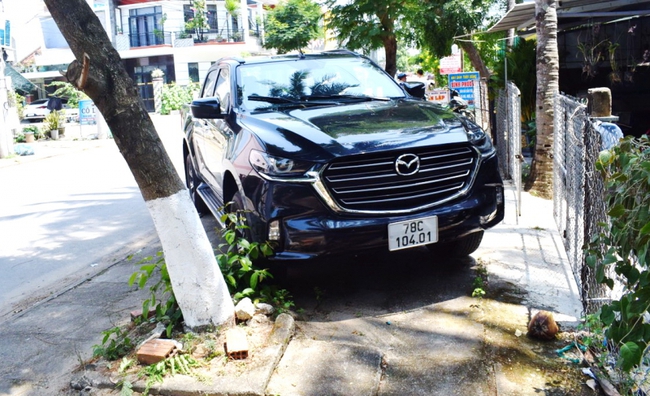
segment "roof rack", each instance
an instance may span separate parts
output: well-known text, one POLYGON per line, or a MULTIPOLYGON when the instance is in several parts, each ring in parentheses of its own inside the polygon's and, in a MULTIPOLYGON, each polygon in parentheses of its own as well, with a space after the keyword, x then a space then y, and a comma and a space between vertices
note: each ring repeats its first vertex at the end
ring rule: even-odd
POLYGON ((361 55, 353 51, 349 50, 345 48, 341 48, 341 49, 330 50, 322 51, 322 53, 337 54, 346 54, 350 55, 359 56, 361 55))

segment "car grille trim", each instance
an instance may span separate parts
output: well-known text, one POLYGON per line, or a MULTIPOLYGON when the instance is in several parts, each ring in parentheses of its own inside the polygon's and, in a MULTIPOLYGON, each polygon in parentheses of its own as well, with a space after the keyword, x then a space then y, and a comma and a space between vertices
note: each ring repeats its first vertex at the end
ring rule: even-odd
MULTIPOLYGON (((463 183, 460 183, 460 185, 452 186, 444 190, 437 191, 426 193, 417 194, 416 197, 420 198, 438 195, 441 194, 452 191, 455 191, 462 186, 463 183)), ((381 197, 383 198, 378 198, 374 200, 356 201, 352 202, 355 204, 364 204, 380 202, 386 202, 403 200, 405 197, 391 197, 393 198, 385 197, 381 197)))
MULTIPOLYGON (((344 194, 357 193, 366 191, 371 188, 375 191, 395 189, 399 187, 392 184, 386 188, 381 186, 389 183, 380 183, 368 187, 364 189, 346 190, 345 186, 341 188, 336 188, 334 191, 339 194, 344 194)), ((421 186, 433 184, 465 177, 469 174, 469 170, 461 174, 453 175, 444 178, 440 178, 435 180, 421 181, 410 184, 413 186, 421 186)))
POLYGON ((392 214, 409 213, 437 206, 464 195, 472 186, 481 162, 481 156, 476 148, 466 143, 461 143, 440 147, 414 148, 376 155, 372 153, 349 157, 338 158, 321 169, 318 182, 313 184, 315 188, 333 210, 344 213, 392 214), (412 154, 418 156, 420 165, 418 171, 411 175, 398 174, 396 167, 396 159, 405 154, 412 154))
MULTIPOLYGON (((352 181, 365 180, 373 178, 401 177, 393 172, 387 171, 383 171, 382 173, 374 172, 372 173, 379 173, 371 175, 369 174, 352 177, 340 176, 341 177, 333 176, 328 176, 327 179, 328 182, 348 182, 352 181)), ((471 164, 475 159, 468 159, 462 163, 451 164, 443 166, 421 168, 419 172, 423 173, 428 172, 432 172, 466 166, 471 164)), ((340 170, 341 168, 336 169, 340 170)))

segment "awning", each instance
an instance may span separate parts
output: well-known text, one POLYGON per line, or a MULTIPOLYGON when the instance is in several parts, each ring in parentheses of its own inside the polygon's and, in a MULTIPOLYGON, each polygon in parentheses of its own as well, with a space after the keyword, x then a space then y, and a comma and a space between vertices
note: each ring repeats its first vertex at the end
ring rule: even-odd
POLYGON ((11 77, 12 86, 15 91, 18 91, 23 94, 27 94, 32 91, 35 87, 35 85, 25 78, 9 64, 5 64, 5 76, 11 77))
MULTIPOLYGON (((595 18, 602 23, 617 19, 637 16, 650 15, 650 0, 559 0, 557 4, 558 31, 570 25, 575 26, 576 19, 581 20, 595 18)), ((521 30, 527 30, 535 27, 535 2, 528 2, 526 3, 517 4, 511 9, 494 25, 486 32, 494 32, 512 29, 521 30)))

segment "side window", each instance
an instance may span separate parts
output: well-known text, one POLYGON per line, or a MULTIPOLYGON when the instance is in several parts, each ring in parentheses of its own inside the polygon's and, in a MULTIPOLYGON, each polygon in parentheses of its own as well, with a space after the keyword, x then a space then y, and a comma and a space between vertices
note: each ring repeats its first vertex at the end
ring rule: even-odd
POLYGON ((214 91, 215 85, 219 71, 220 70, 213 70, 208 73, 201 94, 201 98, 212 97, 214 96, 214 91))
POLYGON ((231 93, 229 71, 227 68, 221 68, 219 76, 216 85, 215 96, 219 98, 221 105, 221 109, 222 113, 229 111, 230 107, 231 93))

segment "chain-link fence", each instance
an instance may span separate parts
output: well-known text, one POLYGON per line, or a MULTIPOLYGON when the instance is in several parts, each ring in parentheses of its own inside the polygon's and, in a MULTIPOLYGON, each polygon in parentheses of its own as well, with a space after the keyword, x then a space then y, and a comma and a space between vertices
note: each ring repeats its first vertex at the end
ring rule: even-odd
POLYGON ((560 234, 563 238, 569 262, 581 292, 581 299, 586 313, 593 313, 598 310, 606 292, 603 286, 596 282, 594 270, 585 263, 584 247, 592 235, 598 232, 598 223, 607 221, 604 197, 604 187, 602 179, 595 169, 595 165, 601 145, 601 137, 589 119, 586 106, 575 99, 564 95, 558 95, 555 100, 554 165, 554 198, 554 215, 560 234))
POLYGON ((523 158, 521 152, 521 108, 520 91, 514 83, 509 82, 504 89, 499 90, 498 96, 496 102, 496 131, 495 135, 500 171, 503 179, 512 180, 517 192, 516 207, 517 215, 521 215, 521 190, 522 186, 521 165, 523 158))

